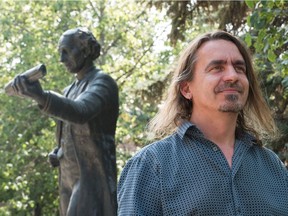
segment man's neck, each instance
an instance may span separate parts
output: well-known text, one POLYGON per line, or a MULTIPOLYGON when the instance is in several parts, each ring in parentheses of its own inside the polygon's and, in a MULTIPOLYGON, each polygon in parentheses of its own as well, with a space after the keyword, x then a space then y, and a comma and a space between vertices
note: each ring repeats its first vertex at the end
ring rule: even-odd
POLYGON ((212 113, 205 115, 207 114, 201 113, 201 114, 193 112, 190 120, 200 129, 206 138, 210 140, 216 144, 220 147, 225 147, 223 146, 230 147, 228 146, 233 147, 234 146, 235 138, 235 134, 237 118, 238 114, 237 113, 221 112, 217 112, 213 114, 212 113))
POLYGON ((232 167, 232 160, 234 152, 235 136, 236 125, 238 113, 219 112, 211 113, 207 113, 203 112, 192 112, 191 119, 190 119, 202 132, 207 139, 211 141, 217 145, 224 155, 230 168, 232 167))

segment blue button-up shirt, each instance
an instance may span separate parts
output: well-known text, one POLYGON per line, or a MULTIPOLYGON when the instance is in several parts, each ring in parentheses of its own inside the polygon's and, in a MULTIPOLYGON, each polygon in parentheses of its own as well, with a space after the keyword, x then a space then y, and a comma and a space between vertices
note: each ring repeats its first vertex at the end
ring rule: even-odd
POLYGON ((158 215, 214 215, 224 216, 239 215, 267 215, 288 216, 288 172, 275 153, 268 149, 257 145, 253 137, 247 133, 243 133, 237 136, 231 168, 221 150, 212 142, 206 139, 198 128, 189 122, 184 122, 177 132, 162 140, 149 145, 144 148, 128 161, 121 174, 118 187, 118 215, 145 215, 149 216, 158 215))

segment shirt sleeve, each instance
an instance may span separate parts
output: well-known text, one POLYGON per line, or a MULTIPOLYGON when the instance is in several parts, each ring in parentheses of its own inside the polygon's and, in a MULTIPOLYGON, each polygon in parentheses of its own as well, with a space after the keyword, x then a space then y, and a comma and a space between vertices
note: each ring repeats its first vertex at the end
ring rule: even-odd
POLYGON ((161 200, 161 188, 159 174, 159 167, 156 162, 152 155, 148 155, 144 153, 133 158, 128 161, 121 174, 120 179, 118 185, 118 215, 122 216, 133 215, 150 216, 157 215, 162 215, 161 200))

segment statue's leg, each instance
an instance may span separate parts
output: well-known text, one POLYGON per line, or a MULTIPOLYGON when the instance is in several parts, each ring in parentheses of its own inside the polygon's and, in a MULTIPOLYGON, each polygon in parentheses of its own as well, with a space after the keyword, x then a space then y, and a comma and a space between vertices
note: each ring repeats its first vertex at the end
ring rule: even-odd
POLYGON ((61 185, 60 188, 60 215, 62 216, 66 216, 66 214, 69 203, 71 195, 71 190, 69 188, 65 188, 64 185, 61 185))
POLYGON ((67 216, 76 216, 77 214, 77 209, 79 198, 79 181, 74 185, 70 200, 69 205, 67 211, 67 216))
POLYGON ((60 208, 61 216, 65 216, 67 215, 67 211, 70 201, 72 193, 74 183, 78 181, 78 174, 79 176, 77 169, 72 169, 76 166, 69 166, 71 165, 71 161, 63 159, 60 162, 60 169, 61 173, 59 185, 60 187, 60 208))

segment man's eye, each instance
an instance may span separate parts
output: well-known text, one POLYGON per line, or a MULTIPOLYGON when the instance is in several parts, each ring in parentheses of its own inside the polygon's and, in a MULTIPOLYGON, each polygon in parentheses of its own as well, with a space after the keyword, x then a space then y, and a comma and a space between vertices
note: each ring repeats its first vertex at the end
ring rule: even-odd
POLYGON ((236 66, 235 69, 238 73, 246 73, 246 69, 245 68, 240 66, 236 66))
POLYGON ((216 66, 212 67, 211 71, 220 71, 224 68, 221 66, 216 66))

